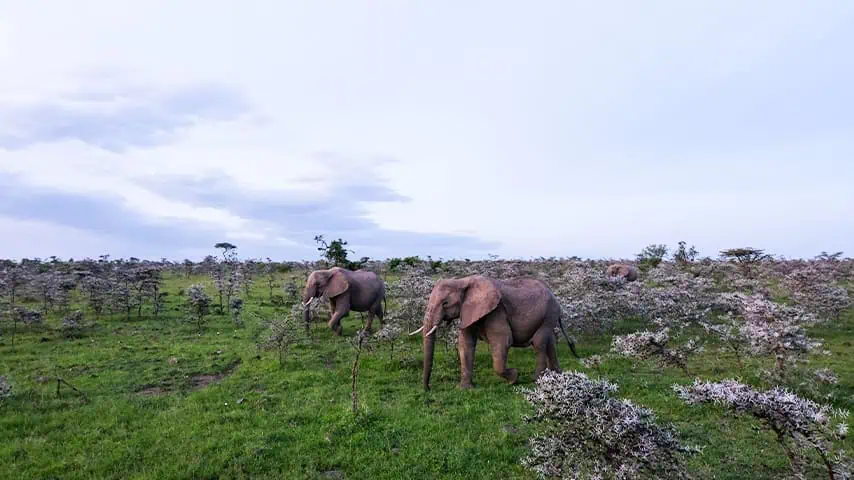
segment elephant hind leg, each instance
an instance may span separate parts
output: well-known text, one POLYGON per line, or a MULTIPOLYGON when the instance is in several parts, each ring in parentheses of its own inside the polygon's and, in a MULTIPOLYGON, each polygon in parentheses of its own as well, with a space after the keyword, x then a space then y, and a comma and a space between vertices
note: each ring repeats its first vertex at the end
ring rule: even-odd
POLYGON ((552 330, 545 328, 540 328, 535 334, 532 340, 533 347, 537 353, 537 370, 535 374, 535 379, 539 378, 543 371, 547 368, 559 373, 561 371, 556 352, 556 339, 552 330))

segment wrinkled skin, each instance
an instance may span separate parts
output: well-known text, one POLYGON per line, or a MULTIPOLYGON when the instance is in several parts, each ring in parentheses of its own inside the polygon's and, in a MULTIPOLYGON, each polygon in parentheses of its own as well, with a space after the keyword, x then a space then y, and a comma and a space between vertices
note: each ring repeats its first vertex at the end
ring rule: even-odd
POLYGON ((638 276, 638 272, 636 268, 632 265, 624 264, 612 264, 607 267, 606 271, 606 275, 610 277, 621 277, 627 281, 630 282, 637 280, 638 276))
POLYGON ((308 304, 312 299, 326 295, 329 299, 332 313, 327 325, 338 335, 342 334, 341 320, 352 311, 368 313, 368 319, 365 327, 367 331, 371 331, 373 319, 375 315, 380 319, 381 326, 384 322, 384 315, 383 304, 385 300, 385 286, 383 281, 373 272, 361 270, 351 271, 336 266, 330 269, 313 271, 308 277, 302 300, 304 307, 304 317, 307 326, 310 319, 310 311, 308 304))
POLYGON ((433 329, 456 319, 460 318, 460 330, 458 338, 458 349, 461 362, 461 372, 460 389, 472 388, 473 362, 477 340, 484 340, 489 343, 495 373, 512 385, 518 380, 518 370, 506 368, 507 355, 510 347, 533 347, 537 354, 537 365, 534 378, 539 378, 546 368, 561 372, 556 353, 556 341, 555 328, 559 326, 574 356, 579 359, 573 342, 567 335, 560 318, 560 307, 553 293, 539 280, 524 278, 509 280, 498 280, 478 275, 463 278, 439 280, 431 291, 421 331, 423 335, 424 357, 423 387, 428 391, 432 367, 434 350, 437 333, 433 329))

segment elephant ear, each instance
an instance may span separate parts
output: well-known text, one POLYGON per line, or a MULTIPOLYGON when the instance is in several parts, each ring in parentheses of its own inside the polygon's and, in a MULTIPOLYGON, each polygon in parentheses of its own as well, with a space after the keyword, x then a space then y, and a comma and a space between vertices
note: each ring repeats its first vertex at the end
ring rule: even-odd
POLYGON ((501 298, 501 294, 495 285, 490 279, 480 276, 473 276, 466 290, 461 310, 461 320, 460 329, 464 329, 469 327, 481 319, 495 309, 498 305, 501 298))
POLYGON ((345 275, 340 272, 334 272, 330 276, 326 290, 327 297, 331 298, 340 295, 349 289, 349 283, 345 275))

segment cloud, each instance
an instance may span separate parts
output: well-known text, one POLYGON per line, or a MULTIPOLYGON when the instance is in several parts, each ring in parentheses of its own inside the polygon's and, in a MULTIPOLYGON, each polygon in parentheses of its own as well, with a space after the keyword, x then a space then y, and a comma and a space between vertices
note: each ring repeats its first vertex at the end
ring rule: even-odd
POLYGON ((84 88, 52 98, 25 100, 13 98, 0 99, 0 148, 15 150, 37 144, 76 140, 117 153, 133 147, 152 147, 174 140, 179 131, 198 123, 231 120, 248 111, 249 106, 237 92, 216 84, 202 84, 163 90, 117 85, 84 88))
MULTIPOLYGON (((85 7, 50 0, 9 3, 0 21, 0 171, 14 179, 17 197, 32 195, 6 214, 108 233, 115 242, 140 247, 149 235, 186 252, 204 252, 212 242, 234 239, 244 254, 314 257, 313 235, 345 238, 368 256, 426 254, 475 258, 488 252, 511 256, 631 256, 648 243, 689 241, 708 254, 744 243, 791 256, 810 256, 821 250, 853 250, 853 194, 846 180, 854 175, 852 69, 846 46, 854 42, 854 6, 838 2, 758 1, 683 2, 606 4, 549 0, 527 5, 501 0, 475 3, 378 1, 371 5, 341 4, 332 16, 327 6, 311 2, 278 2, 257 10, 231 0, 126 3, 86 0, 85 7), (61 219, 64 205, 93 221, 61 219), (197 246, 195 234, 214 237, 197 246)), ((33 256, 43 249, 33 241, 33 256)))

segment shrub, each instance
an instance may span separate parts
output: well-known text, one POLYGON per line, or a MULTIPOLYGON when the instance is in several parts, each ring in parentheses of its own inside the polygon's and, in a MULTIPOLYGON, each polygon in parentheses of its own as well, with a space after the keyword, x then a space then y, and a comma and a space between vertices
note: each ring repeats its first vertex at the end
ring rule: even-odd
POLYGON ((212 301, 211 297, 206 293, 203 286, 199 284, 194 284, 187 289, 186 305, 191 314, 192 318, 196 321, 200 334, 204 324, 205 316, 209 314, 212 301))
POLYGON ((650 244, 643 249, 636 257, 639 268, 644 271, 657 267, 663 260, 667 253, 668 249, 666 245, 662 244, 650 244))
POLYGON ((64 317, 60 328, 63 336, 69 339, 82 337, 83 331, 85 327, 84 322, 84 317, 83 312, 78 310, 64 317))
POLYGON ((541 433, 529 440, 530 452, 522 461, 523 465, 544 478, 624 479, 643 478, 690 478, 682 463, 685 457, 699 452, 698 448, 682 445, 672 425, 658 426, 654 412, 628 400, 611 398, 619 387, 604 380, 590 380, 585 374, 577 372, 559 373, 547 369, 533 390, 520 388, 526 399, 534 406, 535 412, 524 420, 541 426, 541 433))
POLYGON ((696 379, 691 386, 674 385, 673 389, 682 400, 689 404, 701 404, 712 403, 724 406, 738 415, 748 414, 759 420, 763 426, 776 434, 776 438, 788 457, 794 476, 804 479, 809 461, 808 455, 811 449, 817 453, 830 479, 850 478, 854 473, 854 466, 842 450, 834 451, 832 441, 844 438, 847 434, 848 426, 844 421, 848 415, 847 411, 834 409, 800 397, 784 389, 777 387, 767 391, 758 391, 749 386, 730 379, 715 383, 707 383, 696 379))
POLYGON ((670 346, 671 337, 669 328, 664 328, 655 332, 643 331, 621 336, 615 336, 612 340, 611 350, 619 355, 641 359, 656 358, 661 365, 681 368, 686 374, 690 374, 687 365, 688 358, 692 355, 701 351, 702 347, 697 339, 691 339, 683 345, 675 346, 670 346))

